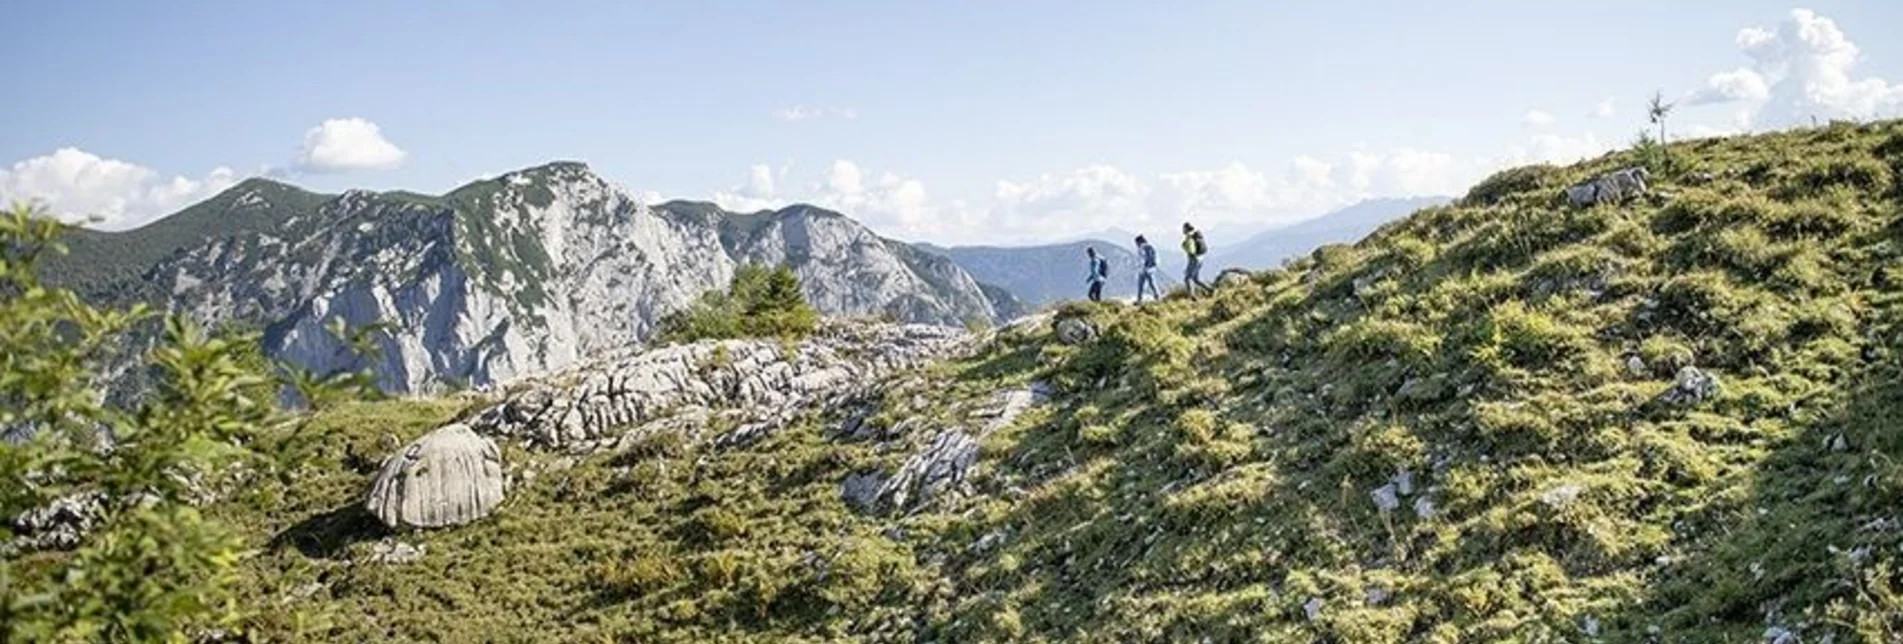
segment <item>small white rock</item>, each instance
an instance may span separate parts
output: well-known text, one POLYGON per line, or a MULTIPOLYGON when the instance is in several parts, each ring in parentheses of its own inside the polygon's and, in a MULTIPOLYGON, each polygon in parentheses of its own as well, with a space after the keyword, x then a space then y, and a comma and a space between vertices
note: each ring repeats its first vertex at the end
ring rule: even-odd
POLYGON ((1318 597, 1312 597, 1303 604, 1303 609, 1308 620, 1312 621, 1319 618, 1323 605, 1323 600, 1318 597))

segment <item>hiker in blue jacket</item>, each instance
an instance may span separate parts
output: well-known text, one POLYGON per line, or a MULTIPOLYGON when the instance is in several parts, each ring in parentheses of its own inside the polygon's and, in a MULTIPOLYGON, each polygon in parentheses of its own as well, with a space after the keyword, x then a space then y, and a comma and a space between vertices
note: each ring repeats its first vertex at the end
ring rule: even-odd
POLYGON ((1101 302, 1103 284, 1108 272, 1108 264, 1106 260, 1098 256, 1093 247, 1087 247, 1088 271, 1089 299, 1094 302, 1101 302))
POLYGON ((1144 236, 1138 235, 1135 239, 1141 266, 1137 283, 1137 289, 1136 302, 1140 304, 1143 300, 1146 286, 1154 301, 1158 301, 1162 299, 1156 285, 1154 273, 1157 267, 1156 252, 1153 246, 1149 244, 1144 236))

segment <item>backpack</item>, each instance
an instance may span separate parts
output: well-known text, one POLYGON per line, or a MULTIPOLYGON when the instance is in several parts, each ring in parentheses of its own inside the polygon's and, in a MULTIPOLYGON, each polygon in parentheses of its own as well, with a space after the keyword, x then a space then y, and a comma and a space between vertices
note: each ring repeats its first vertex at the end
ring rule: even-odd
POLYGON ((1097 260, 1096 273, 1101 278, 1106 278, 1108 275, 1108 263, 1106 259, 1100 257, 1097 260))
POLYGON ((1193 254, 1199 257, 1205 254, 1207 250, 1203 235, 1201 231, 1194 231, 1191 235, 1193 254))

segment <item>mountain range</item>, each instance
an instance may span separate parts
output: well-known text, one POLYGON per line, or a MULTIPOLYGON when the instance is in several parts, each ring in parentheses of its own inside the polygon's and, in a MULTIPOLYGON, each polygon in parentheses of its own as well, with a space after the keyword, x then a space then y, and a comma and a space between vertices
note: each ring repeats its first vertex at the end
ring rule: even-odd
POLYGON ((741 263, 788 264, 799 276, 805 296, 823 313, 953 325, 998 318, 993 300, 1010 305, 1009 294, 987 290, 950 260, 883 237, 841 214, 805 205, 739 214, 697 201, 643 204, 578 162, 556 162, 465 185, 444 195, 357 191, 323 195, 265 179, 251 179, 149 226, 126 232, 71 231, 68 254, 49 265, 49 279, 99 303, 145 303, 213 325, 261 330, 267 355, 320 373, 365 366, 325 327, 338 319, 351 326, 388 323, 375 369, 384 390, 407 393, 447 383, 485 384, 561 368, 593 353, 643 340, 662 317, 687 305, 702 292, 723 287, 741 263))
MULTIPOLYGON (((1106 297, 1134 298, 1138 262, 1134 252, 1134 233, 1111 228, 1084 239, 1032 246, 966 246, 944 247, 921 245, 924 249, 950 257, 979 281, 997 285, 1013 293, 1032 308, 1084 296, 1087 248, 1094 248, 1111 262, 1111 275, 1105 290, 1106 297)), ((1452 200, 1445 197, 1418 197, 1412 198, 1367 200, 1291 225, 1269 229, 1233 243, 1214 231, 1206 234, 1211 250, 1202 277, 1211 281, 1225 268, 1266 269, 1325 244, 1354 242, 1382 225, 1422 208, 1445 204, 1452 200)), ((1158 252, 1160 289, 1180 284, 1185 259, 1179 248, 1180 238, 1173 234, 1151 240, 1158 252)), ((1243 227, 1231 225, 1212 230, 1237 230, 1243 227)))

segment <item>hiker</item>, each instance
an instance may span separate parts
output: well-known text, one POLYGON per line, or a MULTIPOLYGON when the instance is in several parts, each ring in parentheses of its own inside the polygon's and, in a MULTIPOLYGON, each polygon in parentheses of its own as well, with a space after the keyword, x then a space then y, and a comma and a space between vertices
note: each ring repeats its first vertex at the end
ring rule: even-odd
POLYGON ((1103 284, 1108 272, 1108 263, 1106 259, 1099 257, 1093 247, 1087 247, 1086 251, 1087 255, 1089 272, 1087 280, 1089 287, 1089 299, 1094 302, 1101 302, 1103 284))
POLYGON ((1135 237, 1141 268, 1138 277, 1136 303, 1142 304, 1146 285, 1154 301, 1158 301, 1162 299, 1156 285, 1154 273, 1157 267, 1156 254, 1154 247, 1149 244, 1144 236, 1139 235, 1135 237))
POLYGON ((1191 297, 1195 297, 1199 287, 1206 293, 1213 293, 1214 289, 1200 279, 1201 257, 1207 253, 1207 246, 1202 233, 1194 228, 1190 223, 1184 222, 1183 227, 1184 239, 1182 243, 1182 248, 1187 258, 1184 281, 1186 289, 1191 297))

